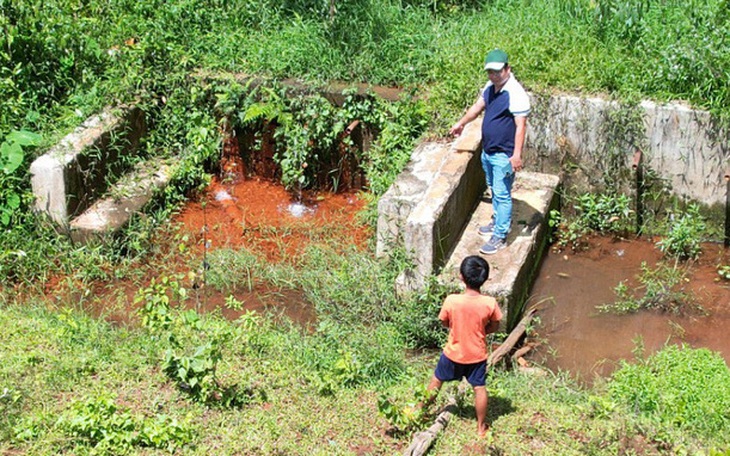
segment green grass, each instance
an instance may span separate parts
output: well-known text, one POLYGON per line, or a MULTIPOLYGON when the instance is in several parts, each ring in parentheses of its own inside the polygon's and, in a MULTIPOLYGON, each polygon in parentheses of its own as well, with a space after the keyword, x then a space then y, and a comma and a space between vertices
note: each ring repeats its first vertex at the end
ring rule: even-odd
MULTIPOLYGON (((234 265, 230 272, 242 278, 250 266, 256 281, 286 278, 286 286, 301 290, 318 310, 318 325, 305 331, 276 314, 244 314, 238 321, 225 321, 217 312, 201 315, 177 309, 193 295, 172 292, 185 283, 162 279, 174 264, 171 256, 159 256, 133 279, 147 290, 144 300, 165 311, 142 327, 139 315, 122 327, 88 316, 74 296, 58 295, 51 303, 31 287, 21 290, 4 290, 5 303, 0 309, 0 354, 4 361, 0 369, 0 450, 32 454, 74 453, 165 454, 169 446, 184 454, 236 453, 243 454, 401 454, 417 429, 399 433, 378 410, 378 398, 384 396, 408 403, 429 379, 438 356, 439 341, 411 338, 417 331, 433 331, 424 315, 439 305, 442 290, 435 288, 419 297, 396 297, 391 281, 403 264, 378 261, 356 249, 343 255, 327 248, 312 250, 298 266, 270 264, 267 270, 250 253, 225 250, 211 257, 211 280, 224 263, 234 265), (193 376, 164 370, 170 352, 174 359, 214 360, 214 379, 199 377, 209 388, 195 392, 183 384, 193 376), (146 271, 155 271, 155 283, 140 282, 146 271), (220 400, 217 394, 234 394, 235 401, 220 400), (212 342, 220 351, 199 350, 212 342), (407 346, 432 348, 409 351, 407 346)), ((589 389, 577 385, 566 374, 527 374, 495 368, 489 375, 491 437, 477 441, 471 391, 460 399, 460 408, 429 454, 581 454, 612 455, 638 447, 666 454, 687 454, 711 448, 728 449, 730 438, 722 429, 728 370, 720 358, 704 350, 668 349, 648 361, 626 365, 614 378, 589 389), (641 391, 665 391, 653 409, 638 400, 654 397, 641 391), (674 404, 669 398, 685 398, 674 404)), ((440 395, 432 412, 455 390, 451 384, 440 395)), ((89 290, 110 279, 90 279, 80 285, 89 290)), ((222 280, 211 285, 227 293, 233 283, 222 280)), ((115 305, 131 305, 123 293, 115 305)), ((108 311, 116 311, 107 297, 108 311)))
MULTIPOLYGON (((94 441, 83 436, 73 436, 66 423, 83 415, 93 419, 85 424, 87 429, 105 430, 106 435, 123 435, 119 417, 138 422, 156 423, 158 433, 180 447, 183 454, 324 454, 353 455, 366 450, 370 454, 396 454, 409 444, 412 435, 394 433, 391 425, 377 411, 378 394, 405 396, 427 381, 437 357, 436 351, 403 361, 406 370, 386 381, 348 386, 338 381, 324 394, 316 380, 322 376, 320 356, 331 350, 320 336, 308 336, 293 327, 272 326, 265 317, 247 328, 226 348, 218 373, 221 383, 245 385, 251 391, 249 402, 239 407, 229 408, 199 404, 182 391, 159 369, 159 356, 166 342, 139 328, 116 328, 73 311, 46 311, 37 307, 5 306, 0 312, 3 328, 2 351, 4 361, 0 375, 3 418, 0 422, 0 449, 28 454, 93 453, 94 441), (112 412, 86 408, 79 404, 101 404, 102 399, 111 401, 112 412)), ((636 446, 666 454, 692 454, 712 448, 728 448, 730 442, 722 416, 728 399, 727 366, 705 350, 669 349, 654 356, 647 364, 625 365, 607 385, 585 390, 564 375, 538 375, 496 370, 489 377, 491 436, 481 440, 475 438, 476 428, 471 391, 462 398, 460 407, 429 454, 537 454, 616 454, 636 446), (652 398, 643 391, 658 391, 671 402, 659 402, 659 407, 634 406, 636 397, 652 398), (704 365, 714 374, 700 378, 694 375, 704 365), (672 407, 678 399, 687 407, 672 407)), ((163 454, 167 451, 134 444, 126 450, 130 454, 163 454)), ((118 451, 125 446, 112 439, 106 441, 107 451, 118 451)), ((448 385, 436 402, 443 403, 447 395, 455 393, 455 385, 448 385)), ((398 347, 387 347, 387 352, 400 353, 398 347)), ((230 324, 232 332, 240 325, 230 324)))

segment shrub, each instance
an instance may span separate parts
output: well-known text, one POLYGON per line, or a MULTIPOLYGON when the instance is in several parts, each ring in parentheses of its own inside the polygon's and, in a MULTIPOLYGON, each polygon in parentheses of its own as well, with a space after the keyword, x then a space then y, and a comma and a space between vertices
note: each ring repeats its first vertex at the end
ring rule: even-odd
POLYGON ((657 420, 664 425, 677 428, 699 436, 729 437, 730 421, 730 371, 721 356, 706 349, 694 349, 684 346, 680 347, 672 345, 665 348, 646 359, 635 364, 623 362, 609 382, 609 390, 612 398, 627 405, 634 412, 657 420))
POLYGON ((632 225, 630 201, 628 196, 624 194, 599 194, 585 193, 576 198, 573 207, 576 215, 572 218, 563 218, 560 213, 554 210, 550 212, 549 225, 557 231, 555 235, 557 247, 561 249, 570 246, 574 251, 583 248, 583 238, 593 232, 602 234, 625 235, 632 225))
POLYGON ((677 216, 671 215, 667 235, 661 240, 656 245, 665 255, 683 260, 690 259, 696 259, 701 253, 700 237, 704 232, 706 228, 706 224, 699 212, 699 206, 695 204, 691 204, 685 213, 677 216))

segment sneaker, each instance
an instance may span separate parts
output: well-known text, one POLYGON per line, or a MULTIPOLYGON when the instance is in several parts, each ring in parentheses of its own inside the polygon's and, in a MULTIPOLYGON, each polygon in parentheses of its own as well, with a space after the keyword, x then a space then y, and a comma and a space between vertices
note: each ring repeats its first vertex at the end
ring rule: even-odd
POLYGON ((489 237, 493 234, 495 228, 495 224, 494 220, 493 220, 488 223, 488 224, 484 226, 480 226, 478 229, 478 233, 480 236, 489 237))
POLYGON ((480 248, 479 252, 486 255, 493 254, 502 249, 506 247, 506 243, 505 239, 499 238, 495 236, 492 236, 487 243, 480 248))

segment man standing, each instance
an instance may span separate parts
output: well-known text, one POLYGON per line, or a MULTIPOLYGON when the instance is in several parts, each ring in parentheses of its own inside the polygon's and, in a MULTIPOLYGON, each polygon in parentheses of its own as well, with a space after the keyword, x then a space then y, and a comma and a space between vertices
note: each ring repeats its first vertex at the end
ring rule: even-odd
POLYGON ((525 138, 527 118, 531 108, 529 98, 525 90, 512 74, 507 55, 503 50, 495 49, 487 54, 484 67, 488 74, 489 81, 483 89, 481 95, 460 120, 451 128, 450 133, 458 136, 462 132, 465 125, 483 113, 481 162, 486 176, 486 180, 492 194, 493 218, 487 225, 478 227, 479 234, 489 239, 480 249, 481 254, 493 254, 506 246, 506 238, 511 226, 512 216, 512 188, 515 173, 523 168, 522 155, 525 138))

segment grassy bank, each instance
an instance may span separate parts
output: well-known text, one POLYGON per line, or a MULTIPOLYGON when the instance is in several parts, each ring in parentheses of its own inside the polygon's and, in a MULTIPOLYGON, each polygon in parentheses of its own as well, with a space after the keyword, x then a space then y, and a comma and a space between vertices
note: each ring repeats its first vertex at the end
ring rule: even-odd
MULTIPOLYGON (((209 314, 197 319, 188 314, 171 333, 186 334, 185 342, 173 349, 169 338, 154 336, 161 327, 116 327, 69 308, 46 309, 28 302, 1 309, 2 345, 0 447, 3 452, 26 454, 189 454, 388 455, 401 453, 418 427, 398 430, 378 411, 378 396, 387 395, 402 405, 413 399, 413 393, 427 381, 438 354, 430 350, 416 357, 406 355, 384 328, 372 328, 358 335, 329 327, 308 334, 291 325, 273 324, 267 317, 248 315, 231 324, 209 314), (192 374, 182 383, 179 371, 169 372, 170 355, 208 361, 209 351, 195 350, 225 333, 226 339, 216 362, 215 385, 201 374, 202 390, 190 386, 192 374), (220 395, 200 396, 205 387, 215 389, 220 395), (357 338, 367 338, 369 348, 358 345, 357 338), (384 372, 382 362, 387 359, 392 369, 384 372)), ((491 435, 477 440, 471 393, 462 398, 459 410, 429 455, 471 454, 535 455, 570 454, 710 454, 711 449, 728 449, 727 417, 720 408, 728 406, 728 372, 721 359, 704 351, 669 351, 664 358, 693 364, 674 372, 650 362, 626 369, 623 379, 585 391, 564 375, 519 373, 496 370, 489 377, 491 435), (625 395, 654 391, 663 398, 652 408, 625 395), (674 375, 680 384, 671 385, 657 374, 674 375), (688 370, 714 373, 701 380, 688 370), (679 399, 686 409, 676 409, 679 399)), ((448 387, 437 403, 456 391, 448 387)))

